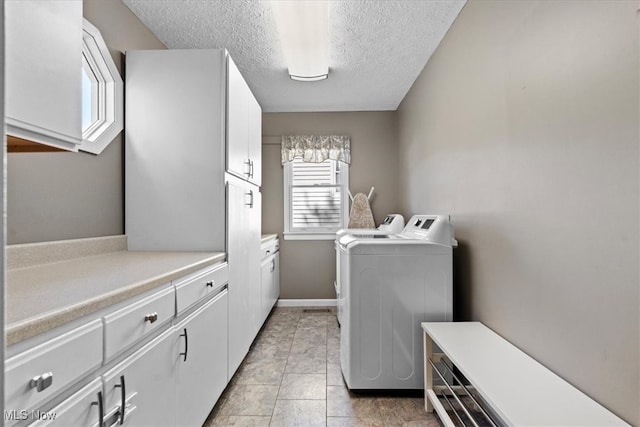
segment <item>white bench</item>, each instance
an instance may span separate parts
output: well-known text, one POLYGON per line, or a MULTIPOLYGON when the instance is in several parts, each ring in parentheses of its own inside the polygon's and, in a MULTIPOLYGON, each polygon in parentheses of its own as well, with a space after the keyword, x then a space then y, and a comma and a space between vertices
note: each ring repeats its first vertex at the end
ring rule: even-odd
POLYGON ((464 425, 483 426, 568 426, 584 427, 591 426, 608 427, 629 425, 580 391, 479 322, 423 322, 422 326, 424 333, 425 369, 425 408, 427 412, 435 411, 446 427, 455 427, 450 414, 464 425), (434 344, 440 349, 441 353, 434 353, 434 344), (441 375, 448 381, 447 386, 442 382, 441 375), (436 379, 440 380, 441 385, 433 385, 436 379), (477 404, 469 396, 473 396, 477 404))

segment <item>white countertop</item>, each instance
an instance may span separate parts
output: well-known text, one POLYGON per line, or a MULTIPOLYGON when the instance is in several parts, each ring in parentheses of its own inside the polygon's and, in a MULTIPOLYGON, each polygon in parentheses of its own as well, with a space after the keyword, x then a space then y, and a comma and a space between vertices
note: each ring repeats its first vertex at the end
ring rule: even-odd
POLYGON ((274 240, 278 238, 278 234, 262 234, 261 239, 261 244, 263 244, 269 241, 274 240))
MULTIPOLYGON (((86 243, 82 250, 91 256, 76 253, 50 263, 52 257, 39 265, 32 259, 27 262, 8 261, 6 303, 7 345, 14 344, 132 297, 208 266, 225 261, 227 255, 223 252, 174 252, 128 251, 112 244, 109 252, 87 251, 86 243)), ((37 244, 37 251, 47 253, 46 247, 42 248, 43 244, 37 244)), ((27 245, 18 245, 22 255, 24 247, 34 249, 27 245)), ((12 248, 8 246, 10 257, 12 248)), ((84 242, 92 239, 80 239, 84 242)))

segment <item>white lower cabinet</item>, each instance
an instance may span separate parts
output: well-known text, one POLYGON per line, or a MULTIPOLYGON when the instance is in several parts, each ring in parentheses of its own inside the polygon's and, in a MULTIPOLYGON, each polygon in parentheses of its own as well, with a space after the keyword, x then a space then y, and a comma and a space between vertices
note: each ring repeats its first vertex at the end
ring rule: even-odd
POLYGON ((57 426, 61 427, 76 426, 99 427, 102 421, 101 412, 103 410, 102 391, 102 382, 99 377, 87 385, 55 407, 48 411, 33 411, 30 415, 36 420, 31 426, 57 426))
POLYGON ((275 253, 263 259, 261 266, 261 317, 263 323, 265 321, 276 302, 279 297, 279 253, 275 253))
POLYGON ((229 364, 228 377, 232 377, 246 355, 260 327, 260 224, 259 217, 261 210, 261 201, 259 188, 240 180, 230 177, 227 183, 228 234, 227 253, 229 268, 229 364))
POLYGON ((205 303, 186 316, 178 315, 169 329, 109 371, 103 376, 105 387, 105 427, 120 424, 135 426, 193 426, 202 425, 227 384, 228 336, 228 291, 225 285, 205 303))
POLYGON ((5 416, 5 425, 12 425, 24 418, 24 412, 39 407, 96 369, 101 365, 103 349, 102 345, 103 337, 103 330, 101 321, 96 319, 50 339, 39 345, 33 347, 6 360, 4 377, 5 385, 5 409, 10 416, 5 416))
POLYGON ((173 426, 175 422, 175 386, 174 381, 177 356, 174 352, 174 329, 169 329, 109 371, 103 377, 105 385, 105 426, 119 425, 142 426, 173 426))
POLYGON ((215 297, 183 320, 178 320, 174 328, 175 340, 174 356, 177 356, 176 367, 176 426, 198 426, 203 424, 215 403, 227 385, 227 336, 228 290, 224 288, 215 297))
MULTIPOLYGON (((118 425, 141 426, 201 426, 229 382, 229 294, 226 262, 201 270, 119 306, 116 311, 106 309, 105 313, 82 325, 58 334, 52 333, 50 338, 5 360, 5 425, 68 426, 109 427, 118 425), (182 304, 177 304, 176 295, 181 295, 182 304)), ((244 339, 250 342, 248 334, 244 339)))
POLYGON ((260 224, 262 200, 260 191, 253 191, 252 204, 248 214, 249 218, 249 224, 259 225, 258 227, 250 226, 247 235, 247 243, 249 247, 249 256, 246 260, 245 268, 249 269, 249 289, 250 309, 248 313, 251 319, 250 339, 249 342, 251 344, 258 333, 263 323, 261 316, 261 277, 260 264, 261 260, 260 241, 261 235, 260 224))

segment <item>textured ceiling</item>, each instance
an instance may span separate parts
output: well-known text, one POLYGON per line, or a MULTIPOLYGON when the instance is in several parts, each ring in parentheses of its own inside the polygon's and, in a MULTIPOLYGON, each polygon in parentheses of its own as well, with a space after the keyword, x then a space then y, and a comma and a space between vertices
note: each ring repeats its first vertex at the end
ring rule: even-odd
POLYGON ((122 0, 168 48, 227 48, 265 112, 324 111, 358 111, 395 110, 404 97, 464 5, 465 0, 420 0, 388 1, 360 0, 331 1, 329 6, 330 36, 330 71, 328 80, 316 82, 297 82, 289 78, 269 1, 230 0, 122 0))

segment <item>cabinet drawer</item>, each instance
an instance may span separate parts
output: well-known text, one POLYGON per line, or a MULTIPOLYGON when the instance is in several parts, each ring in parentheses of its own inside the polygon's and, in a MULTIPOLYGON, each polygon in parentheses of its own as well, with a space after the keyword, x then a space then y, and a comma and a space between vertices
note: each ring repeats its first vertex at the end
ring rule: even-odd
POLYGON ((179 313, 206 296, 212 293, 218 292, 220 287, 228 282, 228 265, 226 262, 195 273, 183 279, 176 283, 177 312, 179 313))
POLYGON ((14 356, 6 361, 5 386, 5 410, 12 411, 28 410, 50 398, 92 370, 100 366, 102 362, 102 322, 97 319, 14 356))
POLYGON ((98 392, 102 392, 102 380, 98 378, 47 412, 43 413, 44 416, 29 426, 34 427, 63 427, 76 426, 99 427, 100 422, 98 402, 98 392))
POLYGON ((147 297, 105 316, 105 359, 109 359, 144 336, 155 330, 173 318, 175 314, 175 293, 173 287, 167 287, 147 297))

